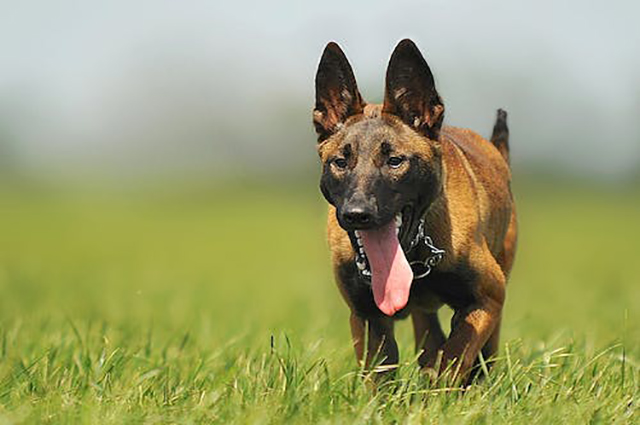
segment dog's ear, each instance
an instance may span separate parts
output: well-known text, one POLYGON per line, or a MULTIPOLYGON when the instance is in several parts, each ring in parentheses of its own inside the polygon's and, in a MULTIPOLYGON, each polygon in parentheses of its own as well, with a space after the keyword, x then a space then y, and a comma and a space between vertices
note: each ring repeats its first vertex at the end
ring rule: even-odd
POLYGON ((415 44, 410 39, 404 39, 397 46, 391 56, 386 75, 385 98, 383 108, 383 112, 398 116, 405 123, 432 140, 437 140, 444 116, 444 106, 440 97, 436 90, 433 76, 427 63, 415 44))
POLYGON ((341 124, 349 117, 356 114, 362 113, 364 105, 362 98, 358 90, 354 74, 350 65, 344 53, 336 43, 330 41, 325 48, 319 64, 315 80, 316 92, 316 101, 313 113, 313 119, 319 141, 326 139, 338 130, 341 124))

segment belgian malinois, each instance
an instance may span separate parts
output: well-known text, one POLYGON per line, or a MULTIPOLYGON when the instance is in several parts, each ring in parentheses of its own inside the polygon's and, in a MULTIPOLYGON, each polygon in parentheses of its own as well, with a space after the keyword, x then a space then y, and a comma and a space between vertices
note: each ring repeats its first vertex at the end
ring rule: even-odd
POLYGON ((398 364, 398 350, 394 335, 394 320, 411 315, 420 365, 430 371, 456 370, 456 375, 469 377, 480 352, 487 360, 497 351, 506 283, 513 263, 516 246, 516 214, 510 187, 509 151, 506 112, 499 109, 490 142, 470 130, 442 125, 445 108, 436 88, 430 68, 415 44, 405 39, 396 46, 388 64, 383 105, 366 104, 359 92, 351 66, 339 46, 332 42, 325 47, 316 76, 316 97, 313 120, 318 137, 317 149, 322 162, 321 191, 329 204, 328 233, 335 277, 341 293, 351 310, 350 325, 357 359, 370 367, 375 358, 384 365, 398 364), (436 313, 444 303, 454 310, 450 335, 445 337, 436 313))

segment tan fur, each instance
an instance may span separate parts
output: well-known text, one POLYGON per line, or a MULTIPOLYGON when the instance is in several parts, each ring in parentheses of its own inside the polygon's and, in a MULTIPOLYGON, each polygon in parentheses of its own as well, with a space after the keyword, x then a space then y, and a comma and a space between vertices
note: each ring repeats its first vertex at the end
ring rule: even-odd
POLYGON ((443 126, 445 109, 430 68, 417 46, 408 38, 398 43, 388 61, 383 105, 366 104, 358 89, 354 73, 344 53, 335 42, 328 43, 321 57, 315 81, 316 93, 313 117, 323 169, 320 187, 329 204, 328 234, 336 280, 341 293, 351 308, 350 324, 356 357, 370 367, 377 358, 385 365, 398 364, 398 349, 394 335, 394 320, 411 313, 419 362, 426 370, 437 374, 453 366, 453 377, 471 378, 473 366, 480 353, 487 359, 497 352, 507 278, 511 270, 517 242, 516 216, 510 189, 509 134, 506 111, 498 110, 490 142, 470 130, 443 126), (353 232, 354 243, 358 243, 356 232, 389 226, 399 213, 404 222, 398 228, 398 239, 414 271, 430 254, 425 244, 412 244, 420 222, 436 246, 445 250, 443 258, 428 275, 414 276, 409 294, 404 288, 401 302, 391 309, 375 295, 354 263, 356 257, 349 234, 341 226, 353 232), (445 303, 454 309, 450 335, 444 336, 436 311, 445 303))
MULTIPOLYGON (((443 249, 456 254, 445 258, 450 262, 456 260, 456 256, 469 254, 470 244, 477 244, 476 238, 483 237, 493 255, 501 257, 501 267, 510 266, 515 248, 516 226, 509 186, 510 182, 510 170, 504 159, 491 143, 470 130, 444 126, 441 139, 445 177, 443 199, 437 200, 427 214, 427 222, 440 224, 431 230, 448 244, 443 249), (438 206, 444 202, 448 205, 450 226, 445 226, 438 206), (508 229, 511 235, 509 239, 504 240, 508 229)), ((347 234, 338 224, 333 206, 329 206, 328 223, 328 237, 334 265, 353 260, 355 255, 347 234)), ((412 149, 412 143, 417 144, 415 151, 424 155, 425 151, 422 139, 401 144, 399 151, 412 149)), ((333 154, 338 144, 324 146, 321 156, 323 160, 333 154)))
POLYGON ((371 104, 367 104, 364 108, 363 115, 367 118, 378 118, 381 116, 382 110, 382 105, 371 104))
MULTIPOLYGON (((444 271, 463 260, 472 266, 479 276, 473 290, 480 302, 468 310, 456 312, 452 334, 446 339, 434 314, 443 302, 436 297, 428 295, 410 301, 408 308, 413 318, 417 349, 424 349, 420 363, 434 368, 439 351, 443 357, 443 366, 458 359, 460 369, 464 374, 469 370, 481 349, 487 357, 497 350, 501 312, 505 296, 506 280, 512 266, 517 236, 515 211, 510 190, 510 169, 504 157, 493 144, 470 130, 443 126, 436 148, 442 156, 443 189, 440 195, 427 211, 425 217, 429 227, 428 231, 447 253, 438 268, 444 271)), ((430 158, 437 152, 394 116, 380 112, 381 105, 366 105, 364 112, 349 119, 349 124, 367 119, 383 119, 389 125, 402 130, 394 145, 398 152, 408 152, 430 158)), ((328 238, 338 285, 344 295, 344 290, 336 271, 342 264, 354 261, 355 254, 346 231, 341 228, 336 219, 334 207, 330 206, 328 217, 328 238)), ((388 323, 369 330, 369 351, 384 350, 391 354, 398 352, 386 347, 385 340, 392 340, 393 325, 388 323)), ((352 313, 351 327, 358 359, 363 359, 365 322, 352 313)), ((341 143, 339 134, 319 144, 318 150, 323 161, 335 154, 341 143)))

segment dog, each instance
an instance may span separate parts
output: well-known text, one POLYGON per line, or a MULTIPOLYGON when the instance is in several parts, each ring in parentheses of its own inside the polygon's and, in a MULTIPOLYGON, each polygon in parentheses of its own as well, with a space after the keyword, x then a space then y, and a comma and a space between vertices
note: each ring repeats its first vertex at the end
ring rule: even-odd
POLYGON ((317 148, 322 164, 320 189, 329 204, 328 238, 337 286, 351 311, 350 325, 356 358, 368 368, 375 362, 389 369, 398 364, 398 349, 394 336, 394 320, 412 316, 419 366, 437 375, 454 369, 457 377, 468 377, 479 368, 479 353, 487 360, 497 352, 506 285, 514 260, 517 238, 516 212, 510 187, 509 136, 505 111, 499 109, 490 142, 470 130, 442 125, 445 109, 429 66, 415 44, 407 38, 398 44, 391 56, 386 73, 384 100, 382 104, 367 104, 359 92, 353 71, 344 53, 336 43, 330 42, 322 53, 315 80, 315 102, 313 121, 318 138, 317 148), (445 303, 453 309, 450 334, 445 336, 436 313, 445 303))

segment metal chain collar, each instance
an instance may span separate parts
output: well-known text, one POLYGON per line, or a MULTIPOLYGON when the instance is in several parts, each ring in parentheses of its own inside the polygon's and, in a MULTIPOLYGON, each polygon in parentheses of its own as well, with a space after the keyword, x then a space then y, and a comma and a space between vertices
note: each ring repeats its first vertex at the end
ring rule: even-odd
POLYGON ((423 272, 417 275, 414 275, 414 280, 423 278, 430 274, 432 270, 442 259, 445 253, 445 251, 435 246, 431 237, 425 234, 425 221, 423 217, 419 223, 417 234, 411 243, 408 251, 411 251, 415 247, 422 242, 425 244, 430 251, 430 255, 423 261, 418 260, 410 262, 410 266, 419 266, 424 268, 423 272))
MULTIPOLYGON (((425 221, 423 217, 419 223, 418 230, 415 237, 411 242, 407 252, 411 251, 422 242, 429 249, 430 253, 423 261, 418 260, 410 262, 410 266, 416 266, 421 267, 425 270, 421 273, 414 275, 414 280, 421 279, 430 274, 432 270, 442 259, 445 253, 445 251, 435 246, 431 237, 425 234, 425 221)), ((366 267, 365 260, 357 252, 356 259, 356 264, 358 267, 360 274, 367 278, 371 278, 371 272, 366 267)))

